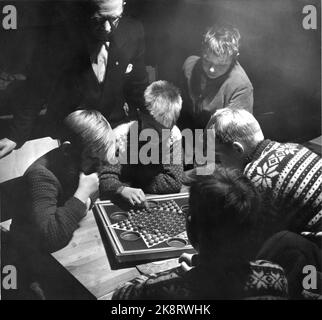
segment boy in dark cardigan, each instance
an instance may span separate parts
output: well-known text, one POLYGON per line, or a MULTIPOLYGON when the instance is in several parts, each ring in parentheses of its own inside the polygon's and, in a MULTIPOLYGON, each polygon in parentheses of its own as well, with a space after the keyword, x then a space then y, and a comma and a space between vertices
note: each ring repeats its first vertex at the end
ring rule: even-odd
POLYGON ((182 181, 183 167, 181 159, 181 133, 175 124, 179 116, 182 104, 182 100, 178 89, 171 84, 165 81, 156 81, 147 88, 144 95, 147 112, 141 112, 139 115, 139 120, 123 124, 114 129, 118 159, 118 163, 106 165, 100 172, 100 186, 101 196, 106 197, 112 197, 119 196, 131 205, 140 204, 145 201, 145 193, 156 194, 164 194, 180 192, 182 181))

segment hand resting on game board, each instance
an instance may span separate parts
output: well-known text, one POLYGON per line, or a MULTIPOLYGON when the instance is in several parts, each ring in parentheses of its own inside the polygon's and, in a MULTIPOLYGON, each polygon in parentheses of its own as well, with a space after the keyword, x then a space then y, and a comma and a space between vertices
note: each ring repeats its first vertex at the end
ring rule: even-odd
POLYGON ((127 187, 121 187, 120 189, 119 187, 118 193, 127 201, 132 205, 139 205, 144 203, 146 199, 145 195, 142 189, 127 187))

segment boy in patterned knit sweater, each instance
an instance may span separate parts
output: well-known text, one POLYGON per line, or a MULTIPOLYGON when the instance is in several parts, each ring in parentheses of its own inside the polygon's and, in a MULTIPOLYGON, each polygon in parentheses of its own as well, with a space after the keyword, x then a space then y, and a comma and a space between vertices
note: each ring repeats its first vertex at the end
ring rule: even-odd
POLYGON ((241 169, 260 191, 269 191, 277 202, 289 202, 299 207, 299 212, 296 217, 292 217, 292 221, 287 221, 289 225, 283 227, 291 227, 295 231, 306 231, 317 232, 322 230, 322 161, 320 156, 301 145, 293 143, 281 143, 265 139, 258 123, 252 114, 244 110, 233 110, 226 108, 217 111, 210 120, 207 126, 215 136, 215 148, 223 166, 241 169))
POLYGON ((188 237, 198 254, 191 259, 186 256, 183 261, 187 264, 184 268, 180 267, 156 274, 145 275, 126 283, 114 293, 113 299, 156 299, 189 299, 287 299, 288 286, 283 269, 279 266, 268 261, 260 260, 254 261, 255 254, 262 243, 262 230, 265 225, 262 219, 262 201, 259 193, 249 180, 237 170, 217 168, 212 176, 199 176, 191 188, 189 203, 190 208, 186 218, 188 237), (188 262, 192 261, 194 267, 188 262))
POLYGON ((114 132, 116 139, 116 143, 118 162, 114 164, 107 165, 100 171, 100 187, 101 197, 114 199, 119 197, 131 205, 142 204, 145 200, 145 193, 156 194, 164 194, 180 192, 182 181, 183 167, 181 157, 181 132, 175 124, 179 116, 182 104, 182 100, 178 89, 171 84, 165 81, 156 81, 146 88, 144 95, 145 101, 147 111, 139 113, 139 120, 123 124, 115 128, 114 132))

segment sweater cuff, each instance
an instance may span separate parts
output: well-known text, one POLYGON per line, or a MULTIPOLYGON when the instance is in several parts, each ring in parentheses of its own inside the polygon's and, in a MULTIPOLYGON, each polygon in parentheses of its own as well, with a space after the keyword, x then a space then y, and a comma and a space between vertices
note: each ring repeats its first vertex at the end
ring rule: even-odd
POLYGON ((70 215, 73 217, 76 222, 79 222, 82 218, 86 216, 87 208, 86 204, 85 204, 80 200, 77 198, 73 196, 73 197, 66 201, 65 206, 69 208, 70 215))

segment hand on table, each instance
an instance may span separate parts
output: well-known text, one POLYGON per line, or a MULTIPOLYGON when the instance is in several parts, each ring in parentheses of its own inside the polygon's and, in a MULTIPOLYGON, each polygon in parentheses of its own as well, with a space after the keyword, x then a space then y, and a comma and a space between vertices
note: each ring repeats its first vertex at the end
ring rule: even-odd
POLYGON ((17 145, 16 142, 13 141, 7 138, 4 138, 0 140, 0 159, 7 155, 8 154, 12 152, 12 150, 14 150, 17 145))

